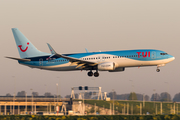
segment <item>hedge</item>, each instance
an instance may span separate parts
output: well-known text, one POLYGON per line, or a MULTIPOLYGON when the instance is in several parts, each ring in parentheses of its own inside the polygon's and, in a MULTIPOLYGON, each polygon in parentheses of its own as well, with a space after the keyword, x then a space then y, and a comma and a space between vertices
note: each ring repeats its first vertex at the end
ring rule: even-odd
POLYGON ((1 115, 0 118, 0 120, 180 120, 180 115, 98 115, 82 116, 47 116, 43 115, 45 116, 37 115, 1 115))

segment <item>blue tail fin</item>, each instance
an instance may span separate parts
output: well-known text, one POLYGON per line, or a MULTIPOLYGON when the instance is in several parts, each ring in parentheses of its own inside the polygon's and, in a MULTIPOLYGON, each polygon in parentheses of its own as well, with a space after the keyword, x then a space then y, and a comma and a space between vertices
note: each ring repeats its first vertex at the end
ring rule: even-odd
POLYGON ((50 54, 39 51, 24 35, 17 29, 19 28, 12 28, 12 31, 16 42, 17 48, 19 52, 21 58, 27 58, 41 56, 50 55, 50 54))

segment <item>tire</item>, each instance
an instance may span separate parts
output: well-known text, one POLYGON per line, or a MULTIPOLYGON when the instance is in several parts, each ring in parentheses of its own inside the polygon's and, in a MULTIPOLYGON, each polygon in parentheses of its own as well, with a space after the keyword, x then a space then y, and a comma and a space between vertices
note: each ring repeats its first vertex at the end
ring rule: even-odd
POLYGON ((91 77, 93 76, 93 72, 88 72, 88 76, 91 77))
POLYGON ((160 72, 160 69, 156 69, 157 72, 160 72))
POLYGON ((94 74, 94 77, 98 77, 99 75, 98 71, 97 73, 96 71, 94 74))

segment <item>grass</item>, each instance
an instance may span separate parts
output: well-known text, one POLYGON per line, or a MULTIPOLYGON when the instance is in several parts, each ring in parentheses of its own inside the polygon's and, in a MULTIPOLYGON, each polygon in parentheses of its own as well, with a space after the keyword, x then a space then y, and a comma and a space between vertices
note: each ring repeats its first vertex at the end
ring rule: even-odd
MULTIPOLYGON (((111 104, 111 109, 113 108, 112 106, 114 101, 114 109, 120 113, 122 113, 124 110, 124 106, 125 108, 125 113, 127 113, 127 106, 129 106, 129 114, 131 114, 133 112, 133 114, 140 114, 140 105, 142 108, 142 114, 147 114, 147 112, 150 114, 161 114, 161 103, 162 105, 162 114, 173 114, 174 112, 174 104, 175 106, 175 113, 176 111, 175 115, 177 112, 177 110, 180 106, 180 104, 176 103, 168 102, 169 103, 165 102, 154 102, 150 101, 144 102, 144 106, 143 107, 143 102, 141 101, 127 101, 129 100, 124 101, 114 100, 115 101, 110 100, 112 101, 96 100, 84 100, 85 103, 93 105, 96 103, 96 106, 103 107, 109 109, 110 109, 110 102, 111 104), (133 108, 133 111, 132 110, 133 108)), ((179 111, 178 112, 179 114, 179 111)))

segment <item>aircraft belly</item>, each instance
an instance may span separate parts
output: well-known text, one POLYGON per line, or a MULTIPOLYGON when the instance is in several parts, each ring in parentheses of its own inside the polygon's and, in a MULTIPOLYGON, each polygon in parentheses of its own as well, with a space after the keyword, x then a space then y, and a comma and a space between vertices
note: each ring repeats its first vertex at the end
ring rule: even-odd
POLYGON ((144 61, 129 59, 128 58, 123 60, 118 61, 118 67, 132 67, 147 66, 155 66, 159 64, 162 64, 162 60, 148 61, 144 61))
POLYGON ((33 68, 44 69, 45 70, 58 71, 67 71, 80 70, 76 68, 76 65, 72 66, 69 66, 69 64, 64 64, 49 66, 38 66, 34 65, 22 64, 23 65, 33 68))
POLYGON ((63 67, 59 66, 41 66, 42 69, 50 70, 55 71, 68 71, 79 70, 75 67, 77 66, 61 66, 63 67))

